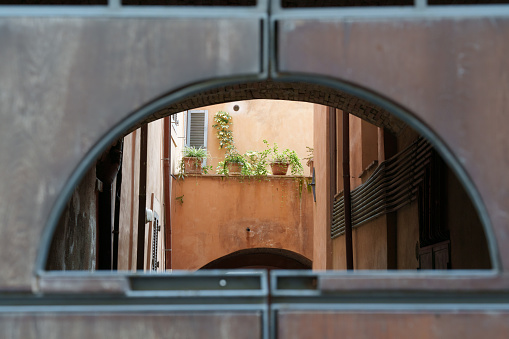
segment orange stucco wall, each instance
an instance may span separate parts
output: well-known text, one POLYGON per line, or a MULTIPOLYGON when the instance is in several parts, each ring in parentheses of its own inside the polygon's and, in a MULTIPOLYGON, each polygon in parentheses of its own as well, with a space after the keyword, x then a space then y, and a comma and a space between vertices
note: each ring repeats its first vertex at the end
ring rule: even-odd
POLYGON ((261 179, 209 175, 205 176, 190 176, 172 181, 172 214, 171 218, 172 240, 172 269, 195 270, 220 257, 242 249, 263 247, 268 248, 281 248, 295 252, 313 260, 313 197, 305 185, 299 190, 299 181, 305 180, 288 177, 270 177, 261 179))

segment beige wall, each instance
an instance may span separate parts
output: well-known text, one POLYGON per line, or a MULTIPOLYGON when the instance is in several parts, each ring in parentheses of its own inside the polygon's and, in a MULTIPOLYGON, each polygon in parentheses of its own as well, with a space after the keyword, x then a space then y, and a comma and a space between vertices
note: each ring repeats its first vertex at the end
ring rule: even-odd
MULTIPOLYGON (((225 150, 219 150, 219 144, 216 134, 216 129, 212 128, 214 114, 220 111, 227 111, 232 117, 234 138, 237 149, 242 154, 248 151, 260 151, 265 149, 264 139, 272 145, 275 141, 281 150, 288 148, 296 151, 301 159, 307 156, 306 146, 313 147, 313 104, 302 102, 279 100, 247 100, 196 108, 200 110, 208 110, 208 150, 211 156, 211 160, 207 165, 212 165, 215 172, 218 162, 224 159, 225 150), (238 111, 232 110, 235 105, 240 106, 238 111)), ((306 165, 306 160, 303 160, 304 174, 308 175, 309 171, 306 165)))
POLYGON ((118 270, 130 270, 136 267, 138 219, 139 180, 140 144, 140 128, 124 138, 122 169, 121 204, 119 218, 119 243, 118 266, 118 270))
POLYGON ((171 223, 173 243, 172 252, 172 269, 196 270, 216 259, 239 250, 253 248, 279 248, 289 250, 313 260, 313 232, 312 195, 305 187, 299 188, 299 180, 289 177, 277 177, 262 179, 231 177, 227 178, 216 175, 189 176, 184 179, 172 180, 172 219, 171 223), (174 198, 182 196, 183 202, 179 202, 174 198))
POLYGON ((330 166, 330 160, 329 156, 330 148, 328 144, 328 107, 314 104, 314 161, 316 181, 316 201, 313 205, 314 217, 314 236, 313 269, 320 270, 330 269, 332 266, 332 248, 330 236, 330 225, 331 219, 329 206, 330 202, 330 180, 329 176, 330 166))
MULTIPOLYGON (((158 235, 158 260, 160 264, 160 270, 164 270, 165 266, 164 261, 164 229, 165 225, 163 205, 164 201, 163 190, 163 144, 164 120, 160 119, 148 124, 147 168, 146 204, 146 206, 158 214, 160 219, 160 231, 158 235)), ((151 222, 145 224, 145 251, 147 259, 145 265, 145 269, 151 269, 150 256, 152 243, 152 231, 153 223, 151 222)))
MULTIPOLYGON (((139 190, 140 156, 140 140, 141 130, 139 129, 124 137, 124 143, 122 172, 123 176, 121 194, 121 206, 119 220, 119 255, 118 270, 136 270, 137 254, 138 224, 139 190)), ((148 124, 147 151, 147 173, 146 196, 146 207, 156 211, 160 218, 161 231, 158 236, 158 258, 161 270, 165 267, 164 262, 164 232, 165 222, 164 218, 163 173, 163 119, 148 124)), ((145 269, 150 269, 150 261, 152 230, 152 222, 145 223, 145 269)))
POLYGON ((182 152, 184 147, 186 143, 187 119, 187 111, 185 112, 180 112, 175 114, 177 118, 177 122, 174 122, 170 117, 171 124, 170 128, 171 134, 171 166, 170 164, 171 173, 175 174, 179 173, 179 168, 180 160, 182 156, 182 152))

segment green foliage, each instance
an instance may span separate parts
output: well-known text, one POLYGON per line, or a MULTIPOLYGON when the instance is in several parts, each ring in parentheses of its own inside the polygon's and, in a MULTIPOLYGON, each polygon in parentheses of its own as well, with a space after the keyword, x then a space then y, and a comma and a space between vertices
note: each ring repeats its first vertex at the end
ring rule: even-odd
POLYGON ((192 147, 194 146, 189 147, 185 146, 183 152, 183 157, 190 157, 197 158, 197 160, 202 160, 206 158, 207 156, 207 150, 203 148, 199 147, 201 148, 192 147))
POLYGON ((308 156, 302 159, 309 161, 307 162, 312 161, 313 161, 314 157, 314 148, 307 146, 306 147, 308 156))
POLYGON ((243 168, 246 162, 246 161, 243 156, 235 151, 234 152, 227 154, 224 161, 220 161, 217 168, 216 169, 218 174, 224 175, 228 175, 229 173, 228 164, 232 163, 236 163, 242 165, 242 169, 243 168))
POLYGON ((184 201, 184 199, 183 201, 184 195, 177 197, 174 199, 177 201, 182 205, 184 201))
POLYGON ((233 133, 230 128, 232 124, 232 118, 230 114, 223 111, 218 111, 214 116, 215 124, 211 126, 217 129, 217 133, 216 135, 219 140, 220 149, 225 148, 230 152, 234 147, 233 133))
POLYGON ((280 151, 276 142, 273 147, 270 147, 268 142, 264 139, 263 141, 266 145, 269 154, 271 158, 270 159, 271 163, 285 163, 290 165, 291 169, 291 175, 303 175, 303 168, 299 158, 297 154, 294 150, 287 149, 280 151))
POLYGON ((245 162, 245 160, 243 156, 235 152, 233 153, 231 153, 225 157, 225 162, 226 164, 231 163, 235 163, 242 164, 242 166, 245 162))
POLYGON ((219 161, 216 170, 217 174, 222 175, 228 175, 229 173, 229 171, 226 163, 224 162, 226 161, 219 161))
MULTIPOLYGON (((303 169, 299 158, 296 152, 292 150, 286 149, 280 152, 276 142, 271 148, 266 140, 262 141, 267 145, 265 151, 248 151, 243 155, 239 154, 235 146, 233 134, 230 128, 233 123, 231 115, 223 111, 219 111, 214 116, 215 123, 211 126, 217 129, 217 137, 219 140, 220 149, 226 148, 226 155, 224 161, 220 161, 216 169, 218 174, 225 175, 229 174, 228 163, 237 163, 242 164, 241 175, 246 176, 268 176, 267 166, 269 163, 269 156, 271 156, 270 162, 287 163, 291 166, 291 175, 303 175, 303 169)), ((308 151, 311 149, 308 146, 308 151)))
MULTIPOLYGON (((183 156, 180 162, 179 166, 179 170, 178 177, 182 179, 186 176, 184 158, 187 157, 195 159, 196 164, 201 163, 207 158, 208 154, 207 150, 203 148, 189 147, 185 146, 183 150, 183 156)), ((206 166, 201 168, 204 174, 208 174, 208 172, 212 170, 212 166, 206 166)))
POLYGON ((229 174, 228 165, 230 163, 238 163, 242 165, 241 172, 241 176, 267 176, 268 173, 267 168, 267 159, 268 151, 256 152, 258 151, 249 151, 242 155, 237 153, 233 153, 226 156, 224 161, 219 162, 217 169, 217 174, 227 175, 229 174))
POLYGON ((268 150, 259 152, 255 151, 249 151, 244 154, 245 163, 242 169, 242 174, 248 176, 267 176, 268 172, 267 167, 268 163, 267 162, 268 150))
POLYGON ((210 166, 206 166, 202 167, 202 170, 204 174, 208 174, 210 173, 208 172, 213 170, 212 166, 208 165, 210 166))

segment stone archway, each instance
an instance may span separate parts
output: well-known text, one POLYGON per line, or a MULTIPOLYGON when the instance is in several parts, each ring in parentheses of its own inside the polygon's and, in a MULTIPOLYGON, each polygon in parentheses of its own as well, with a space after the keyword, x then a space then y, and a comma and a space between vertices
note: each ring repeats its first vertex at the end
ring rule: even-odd
POLYGON ((271 248, 253 248, 251 249, 245 249, 234 252, 214 260, 205 265, 201 269, 226 269, 249 268, 287 269, 312 269, 312 261, 309 259, 295 252, 283 249, 271 248))
POLYGON ((308 102, 336 108, 346 111, 378 127, 382 127, 395 134, 399 134, 406 124, 388 111, 368 101, 346 92, 322 85, 305 82, 284 82, 267 80, 223 86, 211 89, 189 96, 160 109, 148 116, 135 126, 130 128, 128 132, 132 131, 144 123, 148 123, 172 114, 190 109, 227 102, 256 99, 273 99, 308 102))

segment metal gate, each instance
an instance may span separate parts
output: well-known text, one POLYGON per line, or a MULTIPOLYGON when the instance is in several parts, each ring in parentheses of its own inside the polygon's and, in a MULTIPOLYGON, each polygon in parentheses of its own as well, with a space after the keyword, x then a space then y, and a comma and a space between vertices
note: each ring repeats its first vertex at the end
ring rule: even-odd
POLYGON ((106 337, 110 338, 169 337, 351 337, 401 337, 418 332, 430 337, 497 337, 509 333, 509 247, 504 245, 509 237, 509 182, 504 174, 509 165, 508 101, 509 85, 509 5, 431 6, 420 0, 407 7, 297 8, 291 2, 261 1, 226 7, 122 6, 119 0, 110 0, 106 6, 0 6, 0 333, 7 338, 106 337), (316 83, 355 95, 385 108, 425 135, 453 168, 471 196, 483 222, 492 257, 493 270, 437 273, 393 272, 332 273, 306 272, 237 273, 215 272, 157 275, 44 272, 44 266, 55 225, 68 197, 90 163, 124 131, 161 117, 160 109, 187 96, 222 85, 269 79, 279 81, 316 83))

